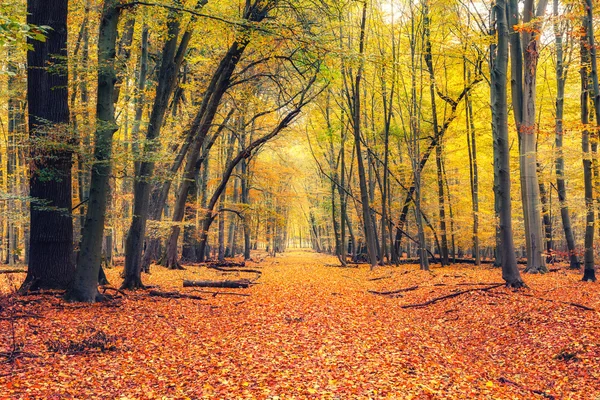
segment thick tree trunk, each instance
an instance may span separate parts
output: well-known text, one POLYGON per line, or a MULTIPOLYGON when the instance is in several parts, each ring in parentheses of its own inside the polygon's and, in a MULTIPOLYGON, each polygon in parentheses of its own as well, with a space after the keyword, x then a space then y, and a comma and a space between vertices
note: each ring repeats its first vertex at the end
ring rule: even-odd
POLYGON ((113 135, 117 130, 114 112, 114 105, 113 101, 116 79, 116 74, 114 66, 116 56, 115 52, 118 22, 121 10, 113 0, 106 0, 103 7, 98 44, 98 62, 101 67, 98 73, 97 118, 94 152, 94 162, 92 169, 88 205, 85 224, 83 229, 80 250, 74 279, 66 294, 66 298, 71 301, 94 302, 102 298, 97 289, 102 256, 102 244, 109 190, 109 181, 111 174, 111 160, 113 135))
POLYGON ((73 254, 73 225, 71 216, 72 202, 72 152, 67 145, 60 149, 44 148, 47 141, 73 144, 74 140, 69 136, 68 79, 66 68, 59 67, 66 63, 67 51, 67 27, 68 1, 64 0, 45 1, 41 0, 27 0, 27 23, 50 28, 45 41, 29 40, 32 50, 27 52, 28 74, 27 84, 30 138, 32 143, 31 156, 33 161, 30 178, 30 246, 28 274, 20 290, 33 290, 45 288, 66 288, 73 276, 74 271, 73 254))

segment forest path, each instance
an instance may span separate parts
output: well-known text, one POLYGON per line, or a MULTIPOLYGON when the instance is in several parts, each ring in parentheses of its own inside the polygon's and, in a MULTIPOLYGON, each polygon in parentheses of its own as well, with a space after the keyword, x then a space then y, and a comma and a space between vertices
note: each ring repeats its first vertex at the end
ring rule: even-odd
MULTIPOLYGON (((463 284, 501 282, 499 269, 458 266, 423 272, 415 265, 379 268, 338 268, 324 266, 336 263, 336 258, 307 251, 291 251, 273 258, 265 257, 259 265, 248 263, 247 268, 260 268, 264 274, 250 289, 209 289, 205 290, 245 293, 251 296, 219 295, 215 297, 180 287, 183 279, 221 279, 253 275, 220 272, 193 265, 182 271, 171 271, 153 266, 152 275, 144 275, 146 284, 160 285, 161 290, 201 295, 205 300, 155 298, 142 291, 99 305, 66 304, 59 297, 43 296, 7 299, 1 316, 22 316, 12 321, 0 320, 0 352, 10 349, 13 335, 24 353, 13 362, 0 365, 0 398, 191 398, 195 399, 286 398, 540 398, 540 393, 557 398, 594 398, 600 394, 600 357, 598 312, 582 310, 571 305, 535 299, 524 295, 575 302, 600 309, 600 296, 596 286, 578 282, 578 274, 567 271, 540 276, 524 276, 532 288, 516 293, 502 287, 487 291, 470 292, 426 307, 405 309, 401 307, 477 286, 463 284), (368 290, 383 291, 418 286, 395 299, 371 294, 368 290)), ((118 267, 107 271, 111 282, 120 282, 118 267)))

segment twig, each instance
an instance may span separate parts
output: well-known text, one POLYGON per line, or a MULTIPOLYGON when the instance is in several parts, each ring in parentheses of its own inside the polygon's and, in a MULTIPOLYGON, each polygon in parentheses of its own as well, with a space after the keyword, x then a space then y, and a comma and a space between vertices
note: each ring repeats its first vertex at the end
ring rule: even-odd
POLYGON ((540 395, 545 398, 553 400, 557 398, 556 397, 543 391, 528 388, 516 382, 510 380, 503 377, 500 377, 498 380, 500 383, 509 384, 522 389, 532 392, 532 393, 540 395))
POLYGON ((461 291, 453 293, 443 296, 432 299, 423 303, 411 304, 400 306, 404 309, 409 308, 419 308, 427 306, 436 303, 440 301, 459 296, 466 293, 477 291, 486 291, 495 288, 503 286, 505 284, 497 284, 492 286, 481 288, 474 288, 461 291))

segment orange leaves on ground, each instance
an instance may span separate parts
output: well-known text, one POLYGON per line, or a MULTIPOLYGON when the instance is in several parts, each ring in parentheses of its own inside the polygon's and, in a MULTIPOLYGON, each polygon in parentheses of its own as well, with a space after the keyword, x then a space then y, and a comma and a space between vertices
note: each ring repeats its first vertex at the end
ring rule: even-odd
MULTIPOLYGON (((170 271, 155 266, 146 283, 160 286, 161 290, 202 295, 206 300, 157 298, 139 291, 103 304, 89 305, 68 304, 53 295, 5 298, 0 317, 19 316, 0 320, 0 352, 13 358, 0 365, 0 396, 19 398, 266 398, 416 398, 594 398, 600 395, 600 328, 598 312, 571 306, 569 302, 600 309, 598 285, 579 282, 579 275, 566 270, 544 275, 524 275, 530 288, 517 293, 503 287, 482 291, 472 291, 420 308, 403 309, 405 305, 425 302, 431 299, 500 280, 500 270, 467 266, 433 269, 433 273, 419 271, 417 266, 347 269, 324 267, 335 259, 308 252, 292 252, 281 257, 265 259, 260 266, 263 272, 258 284, 248 289, 214 289, 218 291, 248 293, 249 298, 231 295, 213 296, 181 287, 182 280, 247 278, 246 273, 226 273, 192 265, 186 271, 170 271), (367 291, 384 292, 419 286, 391 297, 372 294, 367 291)), ((108 271, 111 282, 119 282, 118 269, 108 271)))

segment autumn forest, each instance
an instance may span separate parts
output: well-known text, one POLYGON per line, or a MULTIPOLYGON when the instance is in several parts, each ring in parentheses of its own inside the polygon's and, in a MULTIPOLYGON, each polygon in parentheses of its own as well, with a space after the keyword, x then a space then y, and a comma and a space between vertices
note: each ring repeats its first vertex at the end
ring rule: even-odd
POLYGON ((596 275, 600 257, 600 94, 597 47, 600 40, 600 1, 588 0, 4 0, 0 8, 0 398, 213 399, 261 398, 458 399, 594 399, 600 396, 600 292, 596 275))

